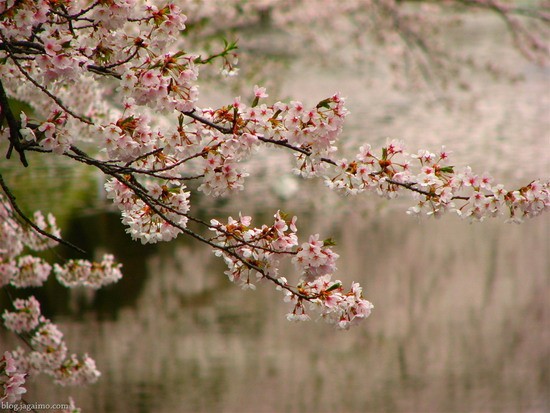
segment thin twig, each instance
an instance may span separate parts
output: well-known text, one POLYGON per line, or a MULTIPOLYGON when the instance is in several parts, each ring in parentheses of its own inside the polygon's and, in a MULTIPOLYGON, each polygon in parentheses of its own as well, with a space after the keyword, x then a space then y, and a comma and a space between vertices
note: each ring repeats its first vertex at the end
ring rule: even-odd
POLYGON ((193 111, 181 112, 185 115, 190 117, 194 119, 223 133, 224 134, 233 134, 233 130, 230 128, 223 127, 206 119, 195 113, 195 109, 191 110, 193 111))
POLYGON ((81 253, 86 254, 86 251, 75 245, 44 230, 39 227, 29 218, 25 214, 19 207, 16 201, 16 198, 11 191, 4 181, 2 176, 0 173, 0 184, 10 203, 12 207, 23 220, 29 225, 37 232, 46 237, 56 241, 59 243, 69 247, 81 253))
MULTIPOLYGON (((281 146, 303 154, 308 157, 312 155, 310 150, 302 148, 289 144, 287 140, 275 140, 258 136, 258 139, 263 142, 281 146)), ((197 121, 206 125, 214 128, 225 134, 233 134, 232 130, 218 125, 194 113, 194 111, 182 112, 187 116, 191 117, 197 121)), ((416 187, 414 183, 405 183, 386 178, 385 182, 411 190, 411 191, 416 192, 431 198, 434 194, 416 187)), ((325 163, 336 166, 337 162, 329 158, 321 157, 320 160, 325 163)), ((452 199, 468 200, 470 198, 463 196, 454 196, 452 199)), ((369 175, 373 176, 378 175, 377 173, 372 173, 369 175)), ((485 195, 489 197, 494 196, 491 194, 485 195)))
POLYGON ((25 78, 38 88, 49 97, 62 109, 68 114, 84 123, 89 124, 94 124, 90 120, 82 116, 75 113, 67 107, 64 104, 58 97, 54 95, 43 86, 30 76, 24 68, 20 64, 16 57, 14 57, 10 46, 8 45, 7 40, 4 35, 0 31, 0 36, 6 45, 6 51, 25 78))
MULTIPOLYGON (((100 161, 90 157, 84 152, 77 147, 71 146, 71 150, 76 156, 66 152, 65 155, 82 162, 96 167, 108 175, 110 175, 129 188, 159 217, 184 233, 208 245, 217 250, 220 250, 235 258, 248 268, 256 271, 266 278, 283 288, 289 291, 294 295, 298 297, 309 301, 318 297, 306 295, 294 290, 289 286, 281 282, 276 278, 269 275, 261 268, 242 257, 233 250, 238 246, 227 246, 218 244, 200 235, 186 227, 178 224, 174 222, 163 213, 160 209, 161 208, 174 212, 196 222, 200 222, 205 225, 211 228, 215 227, 181 212, 175 210, 171 207, 160 202, 156 199, 152 198, 140 184, 134 180, 128 180, 119 173, 112 170, 111 167, 100 161)), ((271 251, 275 253, 281 251, 271 251)))

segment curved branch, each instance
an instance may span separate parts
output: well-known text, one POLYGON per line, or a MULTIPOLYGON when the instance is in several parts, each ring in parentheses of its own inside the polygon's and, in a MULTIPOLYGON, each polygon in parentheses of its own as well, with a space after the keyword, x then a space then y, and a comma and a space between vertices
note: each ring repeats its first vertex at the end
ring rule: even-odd
MULTIPOLYGON (((282 288, 287 290, 295 296, 308 301, 314 300, 319 297, 306 295, 281 282, 276 278, 266 273, 263 269, 252 263, 233 250, 241 245, 228 246, 218 244, 208 239, 185 227, 174 222, 163 213, 159 208, 164 208, 173 212, 183 215, 192 220, 211 228, 215 227, 200 220, 181 213, 151 197, 141 185, 134 180, 128 180, 119 173, 112 170, 111 166, 107 165, 103 162, 90 157, 84 152, 76 147, 71 146, 71 150, 76 154, 74 155, 67 153, 65 155, 71 158, 95 167, 99 169, 106 174, 113 177, 123 184, 131 189, 151 210, 166 222, 199 241, 208 245, 214 249, 222 251, 238 260, 249 269, 257 271, 263 277, 273 282, 282 288)), ((241 239, 244 245, 249 245, 255 248, 264 249, 241 239)), ((268 250, 271 252, 281 253, 281 251, 268 250)))
POLYGON ((42 85, 29 75, 26 70, 22 67, 17 58, 13 56, 13 53, 4 35, 0 31, 0 36, 5 44, 7 53, 19 70, 24 77, 44 93, 58 105, 62 109, 68 114, 84 123, 89 124, 94 124, 89 119, 75 113, 66 106, 58 97, 54 95, 49 91, 42 85))
POLYGON ((44 230, 39 227, 29 218, 25 214, 19 207, 16 201, 16 198, 8 187, 3 179, 2 175, 0 173, 0 186, 3 190, 7 197, 12 207, 21 218, 37 232, 46 237, 56 241, 81 253, 85 254, 86 251, 75 245, 44 230))

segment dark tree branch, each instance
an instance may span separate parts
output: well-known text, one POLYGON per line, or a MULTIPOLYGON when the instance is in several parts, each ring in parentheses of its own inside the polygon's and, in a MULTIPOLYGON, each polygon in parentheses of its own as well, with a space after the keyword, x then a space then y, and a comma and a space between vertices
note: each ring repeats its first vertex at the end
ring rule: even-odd
POLYGON ((3 190, 7 197, 12 207, 22 220, 32 227, 33 230, 46 237, 56 241, 61 244, 65 245, 81 253, 85 254, 87 252, 75 245, 44 230, 39 227, 29 218, 25 214, 19 207, 16 201, 16 198, 8 187, 3 179, 2 175, 0 173, 0 186, 3 190))
MULTIPOLYGON (((91 157, 77 147, 71 146, 71 151, 75 154, 66 153, 65 155, 71 158, 95 167, 99 169, 106 174, 113 177, 129 188, 156 214, 165 221, 169 223, 180 230, 184 233, 213 248, 224 252, 238 260, 246 267, 251 270, 255 270, 265 278, 273 282, 279 286, 289 291, 295 296, 309 301, 318 297, 314 296, 309 296, 296 291, 292 288, 266 273, 263 269, 236 253, 234 249, 241 245, 230 246, 220 245, 200 235, 186 227, 180 225, 174 222, 163 213, 160 208, 185 216, 189 219, 207 226, 207 227, 218 229, 210 224, 200 220, 181 213, 151 197, 146 191, 133 177, 128 179, 119 173, 112 170, 110 166, 101 161, 91 157)), ((238 240, 255 248, 263 249, 247 242, 243 240, 238 240)), ((273 252, 281 252, 279 251, 269 250, 273 252)))
POLYGON ((9 130, 9 137, 10 143, 6 158, 10 159, 13 148, 19 153, 20 160, 24 167, 28 167, 28 163, 23 149, 21 145, 21 141, 20 124, 13 114, 11 110, 6 92, 0 79, 0 103, 2 122, 5 117, 9 130))
POLYGON ((233 129, 221 126, 213 122, 212 122, 201 116, 196 114, 194 110, 186 112, 182 112, 183 114, 196 120, 203 124, 211 127, 223 133, 224 134, 233 134, 233 129))
MULTIPOLYGON (((287 140, 275 140, 262 137, 258 137, 262 142, 284 147, 300 153, 309 158, 312 154, 310 150, 302 148, 289 144, 287 140)), ((393 180, 388 177, 384 181, 394 185, 399 186, 423 195, 429 198, 433 198, 435 195, 431 192, 419 188, 413 183, 405 183, 393 180)), ((220 126, 192 112, 184 112, 184 114, 191 117, 197 121, 213 128, 225 134, 231 134, 235 133, 231 129, 220 126)), ((338 164, 335 161, 329 158, 322 157, 320 160, 325 163, 335 166, 338 164)), ((454 196, 452 199, 468 200, 470 197, 460 196, 454 196)), ((373 177, 381 173, 370 173, 373 177)), ((494 195, 488 194, 489 198, 494 195)))
POLYGON ((54 95, 45 87, 37 82, 34 78, 30 76, 27 72, 21 65, 18 60, 13 54, 12 50, 4 35, 0 31, 0 35, 6 47, 6 51, 23 76, 35 86, 39 89, 49 97, 62 109, 68 114, 84 123, 89 124, 93 124, 89 119, 75 113, 64 104, 58 97, 54 95))

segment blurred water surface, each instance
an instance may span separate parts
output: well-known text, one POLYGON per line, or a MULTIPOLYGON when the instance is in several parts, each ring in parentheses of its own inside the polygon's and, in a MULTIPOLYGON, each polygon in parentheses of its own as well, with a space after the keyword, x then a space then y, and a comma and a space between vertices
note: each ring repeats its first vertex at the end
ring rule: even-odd
MULTIPOLYGON (((544 412, 550 410, 550 332, 549 328, 550 220, 548 215, 515 227, 500 220, 470 225, 453 216, 419 223, 404 214, 406 202, 392 208, 368 195, 352 199, 321 195, 322 188, 310 183, 294 192, 294 178, 289 175, 282 187, 269 171, 289 162, 282 154, 258 182, 252 180, 243 197, 200 213, 235 216, 240 210, 253 212, 256 222, 268 222, 279 207, 299 215, 300 236, 320 232, 323 238, 334 237, 340 257, 338 277, 347 285, 358 280, 376 308, 368 321, 348 332, 339 332, 320 321, 292 325, 284 317, 289 308, 271 285, 260 285, 256 292, 242 291, 225 279, 223 263, 205 247, 184 239, 174 243, 144 247, 127 239, 116 215, 105 211, 88 212, 80 191, 94 192, 94 179, 71 170, 55 176, 71 184, 70 195, 60 189, 33 192, 33 197, 21 200, 29 206, 49 206, 62 212, 66 236, 95 255, 112 251, 124 264, 125 276, 119 284, 95 293, 65 290, 52 283, 39 293, 46 313, 60 325, 71 351, 91 354, 103 374, 98 384, 82 389, 57 388, 41 377, 29 386, 29 401, 60 403, 71 393, 84 412, 244 412, 544 412)), ((456 150, 458 160, 496 169, 499 179, 509 182, 548 174, 549 93, 536 93, 548 85, 548 72, 524 62, 517 69, 528 76, 523 84, 477 84, 475 99, 460 110, 450 111, 439 105, 422 106, 413 95, 387 88, 381 79, 369 79, 357 68, 311 67, 296 61, 289 69, 283 92, 304 97, 312 104, 338 89, 348 98, 350 111, 347 148, 361 140, 381 144, 387 136, 404 138, 412 148, 443 143, 456 150)), ((2 330, 0 336, 3 351, 17 343, 2 330)), ((221 98, 206 88, 204 100, 221 98)), ((283 270, 293 279, 293 269, 290 264, 283 270)))
MULTIPOLYGON (((366 296, 375 303, 375 311, 365 324, 346 332, 336 331, 321 321, 290 325, 283 316, 289 308, 268 284, 253 292, 243 292, 224 279, 220 262, 205 248, 184 242, 151 248, 117 242, 122 230, 116 226, 116 217, 103 217, 86 223, 112 239, 104 242, 126 265, 126 276, 120 284, 93 297, 72 295, 68 309, 57 307, 57 319, 72 350, 92 353, 104 375, 94 387, 71 390, 79 405, 92 412, 526 412, 545 412, 548 408, 548 317, 549 221, 547 217, 518 226, 506 226, 498 221, 470 226, 455 219, 419 224, 400 214, 381 219, 350 214, 344 223, 322 223, 314 216, 303 230, 318 228, 339 240, 341 278, 347 283, 359 280, 366 288, 366 296)), ((68 390, 54 387, 41 378, 28 391, 41 402, 64 400, 68 390)), ((59 295, 53 292, 43 299, 47 313, 58 305, 59 295)))

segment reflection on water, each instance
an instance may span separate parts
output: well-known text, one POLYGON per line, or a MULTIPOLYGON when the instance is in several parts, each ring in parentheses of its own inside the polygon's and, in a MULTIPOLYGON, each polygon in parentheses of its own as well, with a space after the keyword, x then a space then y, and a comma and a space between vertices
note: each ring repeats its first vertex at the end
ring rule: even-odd
MULTIPOLYGON (((392 213, 383 220, 350 214, 346 223, 322 222, 319 216, 312 216, 302 229, 305 234, 313 223, 322 233, 339 239, 340 275, 346 284, 354 280, 363 283, 376 309, 366 324, 347 332, 336 332, 322 321, 291 325, 284 317, 288 307, 268 284, 254 292, 243 292, 224 278, 222 263, 201 245, 181 243, 160 246, 146 251, 135 243, 109 245, 123 259, 126 267, 125 283, 97 295, 104 316, 98 318, 95 310, 84 311, 78 322, 71 316, 57 316, 71 349, 93 354, 104 377, 94 386, 73 392, 80 406, 91 412, 407 412, 547 411, 549 376, 548 352, 550 341, 548 326, 549 221, 547 217, 517 227, 497 222, 469 225, 452 218, 420 224, 401 213, 392 213)), ((40 402, 65 400, 67 392, 39 380, 29 392, 40 402)), ((104 226, 91 221, 80 230, 87 234, 109 229, 102 240, 112 243, 118 230, 110 218, 98 217, 104 226)))

